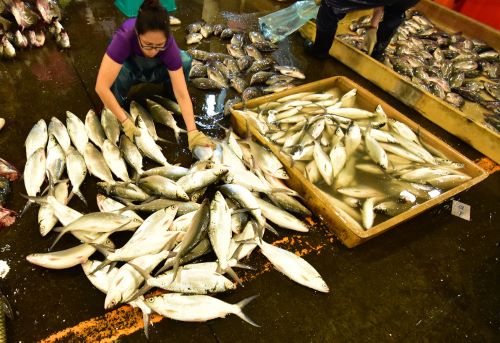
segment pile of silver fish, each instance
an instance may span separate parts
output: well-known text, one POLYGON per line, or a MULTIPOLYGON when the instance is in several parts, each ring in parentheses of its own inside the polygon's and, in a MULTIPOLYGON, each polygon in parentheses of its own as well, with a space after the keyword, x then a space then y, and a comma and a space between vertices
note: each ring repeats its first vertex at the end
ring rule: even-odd
POLYGON ((16 57, 16 49, 24 49, 30 47, 39 48, 45 44, 47 30, 55 41, 58 46, 62 48, 70 48, 69 36, 59 21, 62 19, 60 8, 55 0, 39 0, 33 1, 11 0, 0 0, 0 56, 8 59, 16 57))
POLYGON ((0 158, 0 228, 8 227, 14 223, 16 219, 17 213, 5 207, 7 202, 8 197, 11 191, 11 186, 10 182, 18 179, 19 174, 16 168, 4 159, 0 158))
POLYGON ((247 34, 242 32, 234 33, 231 29, 219 24, 214 25, 199 21, 186 26, 188 33, 187 44, 199 43, 203 38, 208 38, 212 35, 226 41, 227 53, 209 52, 197 49, 187 50, 194 60, 189 76, 194 87, 201 89, 214 90, 232 87, 245 101, 269 93, 282 91, 294 87, 298 80, 305 79, 305 74, 295 67, 278 65, 270 56, 264 56, 263 53, 271 52, 277 49, 277 45, 265 39, 260 32, 251 32, 247 34))
POLYGON ((353 228, 367 230, 373 227, 377 213, 389 216, 395 216, 472 178, 460 170, 464 165, 449 160, 440 152, 425 142, 404 123, 388 118, 380 105, 371 110, 360 109, 355 106, 357 90, 353 89, 343 95, 337 87, 320 93, 304 92, 286 96, 251 109, 234 111, 244 115, 268 140, 281 147, 281 151, 288 155, 294 167, 301 171, 306 178, 321 189, 342 218, 353 228))
POLYGON ((85 274, 93 285, 106 294, 104 305, 105 310, 125 302, 142 310, 147 335, 149 315, 153 312, 172 319, 186 321, 203 321, 234 314, 253 325, 257 325, 241 311, 254 297, 245 299, 236 304, 229 304, 208 295, 236 288, 236 283, 227 278, 225 273, 237 282, 242 283, 233 268, 253 269, 242 262, 257 246, 279 271, 298 283, 322 292, 329 290, 319 274, 310 264, 293 253, 263 241, 265 231, 277 232, 271 224, 296 232, 307 232, 309 228, 300 218, 311 215, 310 211, 294 198, 297 194, 282 183, 288 176, 277 158, 269 151, 251 140, 241 140, 229 130, 226 139, 216 142, 215 148, 200 147, 193 153, 201 159, 188 168, 168 163, 156 141, 162 141, 156 134, 155 122, 169 126, 176 134, 180 132, 170 111, 154 100, 147 100, 148 111, 136 102, 131 104, 130 113, 142 133, 132 141, 122 134, 115 116, 105 108, 99 119, 91 109, 83 122, 74 114, 67 112, 66 125, 53 116, 48 126, 42 119, 33 127, 26 140, 27 161, 24 180, 29 201, 41 204, 38 215, 41 236, 47 236, 51 231, 57 233, 51 251, 64 234, 71 233, 80 243, 70 249, 28 255, 27 260, 36 265, 52 269, 70 268, 81 264, 85 274), (73 193, 86 202, 80 189, 88 171, 101 182, 96 182, 102 193, 96 196, 100 212, 82 213, 68 206, 73 193), (130 231, 130 239, 122 246, 117 248, 111 240, 112 233, 130 231), (165 289, 168 293, 147 298, 142 296, 152 288, 165 289), (142 166, 144 157, 161 165, 147 170, 142 166), (102 262, 92 256, 98 250, 106 259, 102 262), (49 186, 45 196, 41 189, 47 177, 49 186), (65 170, 72 188, 70 193, 68 182, 62 177, 65 170), (149 213, 145 219, 137 213, 149 213), (133 170, 135 175, 131 177, 128 170, 133 170), (212 252, 211 257, 200 258, 212 252), (62 226, 54 228, 59 221, 62 226))
MULTIPOLYGON (((413 11, 409 11, 406 19, 396 32, 386 50, 385 64, 421 88, 431 93, 456 107, 461 108, 465 99, 479 104, 494 114, 500 115, 500 64, 499 53, 480 40, 467 38, 460 33, 449 34, 438 28, 428 19, 420 13, 413 11)), ((357 34, 339 35, 339 38, 363 51, 366 28, 370 25, 370 16, 364 16, 350 24, 350 29, 357 34)), ((498 130, 498 117, 497 124, 492 126, 498 130)))

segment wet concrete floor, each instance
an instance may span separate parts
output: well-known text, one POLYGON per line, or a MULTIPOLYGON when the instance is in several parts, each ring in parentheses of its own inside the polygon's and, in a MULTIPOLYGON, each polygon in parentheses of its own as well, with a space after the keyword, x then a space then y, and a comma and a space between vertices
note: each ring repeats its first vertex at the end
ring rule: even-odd
MULTIPOLYGON (((219 297, 232 303, 255 294, 261 294, 244 311, 262 327, 252 327, 235 316, 203 323, 185 323, 153 317, 155 324, 150 330, 150 342, 243 342, 266 341, 272 342, 379 341, 497 341, 500 333, 500 247, 499 205, 500 173, 494 173, 484 181, 454 198, 472 206, 472 220, 468 222, 450 215, 450 200, 355 249, 346 249, 324 226, 318 225, 309 234, 297 235, 283 234, 280 244, 301 253, 321 274, 331 289, 330 295, 320 294, 294 283, 273 269, 258 252, 247 261, 259 271, 244 275, 246 286, 219 297)), ((69 32, 72 48, 66 52, 59 51, 50 39, 43 49, 21 52, 15 61, 0 61, 0 115, 8 121, 0 135, 0 156, 22 170, 25 163, 24 140, 33 124, 42 117, 48 121, 53 115, 64 121, 66 109, 83 118, 90 108, 100 109, 100 102, 93 90, 97 71, 108 40, 124 18, 110 1, 72 1, 66 9, 63 24, 69 32)), ((41 238, 38 231, 37 211, 33 208, 12 226, 0 232, 0 260, 6 260, 12 269, 0 286, 12 304, 17 318, 7 323, 9 342, 58 341, 100 341, 145 342, 139 311, 126 306, 110 311, 103 310, 104 296, 89 283, 79 267, 63 270, 47 270, 30 265, 24 258, 29 253, 46 251, 53 237, 41 238)), ((372 92, 473 160, 482 158, 480 154, 332 59, 325 62, 307 59, 301 49, 302 39, 296 34, 281 44, 281 51, 274 56, 282 63, 292 64, 304 70, 309 82, 335 75, 347 76, 372 92)), ((288 4, 271 1, 178 0, 175 15, 187 24, 203 16, 208 21, 223 10, 238 25, 250 25, 258 13, 270 12, 288 4), (229 13, 247 15, 237 18, 229 13)), ((212 123, 220 118, 216 93, 208 95, 193 90, 192 95, 201 123, 210 134, 219 134, 212 123)), ((190 162, 184 137, 182 149, 173 144, 166 149, 169 161, 186 163, 190 162)), ((19 211, 25 203, 19 194, 24 192, 23 181, 14 183, 8 206, 19 211)), ((83 188, 88 200, 95 196, 95 180, 88 177, 83 188)), ((174 33, 180 48, 185 48, 184 33, 180 28, 174 33)), ((75 241, 68 238, 60 244, 60 249, 74 245, 75 241)), ((80 210, 87 210, 75 199, 71 205, 80 210)), ((92 200, 88 211, 98 210, 92 200)), ((164 137, 169 133, 160 131, 164 137)))

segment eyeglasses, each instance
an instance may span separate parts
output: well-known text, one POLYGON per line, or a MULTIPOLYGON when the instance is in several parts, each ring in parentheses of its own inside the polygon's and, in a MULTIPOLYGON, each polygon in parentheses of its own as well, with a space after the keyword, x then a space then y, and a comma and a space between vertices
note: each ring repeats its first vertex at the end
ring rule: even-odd
POLYGON ((148 45, 144 45, 141 40, 139 35, 136 31, 136 34, 139 44, 142 49, 150 51, 153 50, 161 51, 165 51, 166 49, 167 42, 162 46, 148 45))

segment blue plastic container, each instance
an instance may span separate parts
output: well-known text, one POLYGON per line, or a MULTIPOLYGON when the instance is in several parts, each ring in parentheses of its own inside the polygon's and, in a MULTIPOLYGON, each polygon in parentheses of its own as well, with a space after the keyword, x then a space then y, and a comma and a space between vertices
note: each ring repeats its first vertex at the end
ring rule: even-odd
MULTIPOLYGON (((139 9, 143 2, 143 0, 115 0, 115 5, 125 16, 130 17, 136 17, 139 9)), ((160 0, 160 3, 166 8, 168 12, 176 11, 176 5, 175 0, 160 0)))

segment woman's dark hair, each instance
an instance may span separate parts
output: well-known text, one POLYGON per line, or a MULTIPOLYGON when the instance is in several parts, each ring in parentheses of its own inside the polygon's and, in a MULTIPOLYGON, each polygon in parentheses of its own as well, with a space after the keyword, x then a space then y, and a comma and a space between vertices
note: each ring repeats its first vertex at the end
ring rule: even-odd
POLYGON ((143 34, 150 31, 162 31, 165 35, 166 38, 168 38, 170 34, 170 30, 169 17, 168 11, 160 4, 159 0, 144 0, 144 1, 139 10, 137 17, 135 26, 138 34, 143 34))

